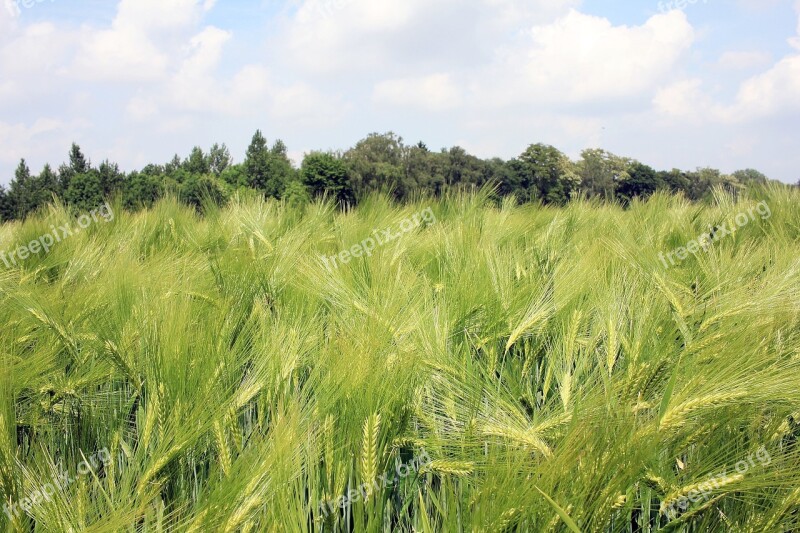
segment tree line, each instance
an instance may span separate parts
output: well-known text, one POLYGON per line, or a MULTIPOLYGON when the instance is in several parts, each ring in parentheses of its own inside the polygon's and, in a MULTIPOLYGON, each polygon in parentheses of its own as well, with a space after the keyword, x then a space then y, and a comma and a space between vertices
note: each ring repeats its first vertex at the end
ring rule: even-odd
POLYGON ((196 146, 185 159, 177 155, 165 164, 149 164, 140 170, 124 173, 116 163, 105 160, 95 167, 76 143, 71 146, 68 161, 55 170, 47 163, 38 175, 32 173, 25 160, 21 160, 7 190, 0 185, 0 218, 5 221, 24 218, 57 197, 80 210, 92 209, 112 197, 119 197, 125 208, 132 210, 150 207, 161 197, 170 194, 199 209, 209 201, 221 205, 239 189, 253 190, 267 197, 296 202, 306 202, 323 196, 334 199, 343 206, 351 206, 370 193, 382 191, 401 201, 422 195, 439 196, 449 190, 494 185, 498 196, 514 196, 518 201, 562 205, 577 195, 626 203, 635 198, 645 198, 660 190, 680 193, 695 201, 703 200, 718 186, 734 190, 769 181, 765 175, 754 169, 741 170, 728 175, 710 167, 687 171, 676 169, 659 171, 634 159, 616 155, 601 149, 586 149, 576 162, 554 147, 542 143, 530 145, 520 156, 509 160, 499 158, 481 159, 457 147, 432 152, 423 142, 409 146, 395 133, 371 134, 346 151, 332 152, 317 151, 305 155, 299 169, 288 158, 286 145, 278 139, 270 146, 261 131, 256 131, 242 162, 236 164, 225 144, 216 144, 206 151, 196 146))

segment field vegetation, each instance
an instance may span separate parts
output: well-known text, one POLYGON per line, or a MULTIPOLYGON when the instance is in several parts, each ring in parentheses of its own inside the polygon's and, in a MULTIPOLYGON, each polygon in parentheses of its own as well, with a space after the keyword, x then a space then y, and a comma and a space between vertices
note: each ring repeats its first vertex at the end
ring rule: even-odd
MULTIPOLYGON (((414 198, 401 205, 383 194, 368 194, 355 209, 341 211, 336 201, 292 202, 234 192, 224 208, 208 201, 201 212, 169 196, 135 213, 113 202, 113 220, 102 219, 9 267, 0 262, 0 443, 0 527, 12 532, 510 531, 791 531, 800 527, 800 190, 771 184, 745 189, 718 188, 700 204, 663 192, 624 204, 577 198, 560 207, 498 199, 491 191, 414 198), (736 231, 672 266, 658 258, 725 224, 736 231), (417 225, 367 254, 356 250, 377 230, 400 227, 410 219, 417 225), (763 201, 771 213, 737 227, 735 217, 763 201), (323 261, 353 249, 347 262, 323 261)), ((0 250, 14 250, 74 220, 82 212, 58 203, 0 227, 0 250)))

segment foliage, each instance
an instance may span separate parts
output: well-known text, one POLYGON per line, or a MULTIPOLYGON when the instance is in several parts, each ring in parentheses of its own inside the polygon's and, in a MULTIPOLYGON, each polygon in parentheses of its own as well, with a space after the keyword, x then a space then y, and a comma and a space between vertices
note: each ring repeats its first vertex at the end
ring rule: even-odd
POLYGON ((93 169, 86 173, 74 175, 70 181, 70 184, 65 194, 65 200, 82 212, 93 209, 102 204, 105 200, 103 187, 103 183, 99 172, 93 169))
POLYGON ((628 169, 627 175, 620 183, 618 192, 620 197, 626 201, 630 201, 636 198, 646 198, 650 196, 663 186, 658 174, 652 167, 635 161, 628 169))
POLYGON ((384 135, 374 133, 359 142, 343 155, 350 171, 350 181, 356 194, 362 196, 372 191, 389 192, 398 187, 403 181, 403 161, 405 150, 402 138, 391 132, 384 135))
POLYGON ((307 188, 312 197, 318 198, 327 195, 335 199, 341 204, 354 203, 354 193, 348 178, 347 166, 342 160, 329 153, 314 152, 305 156, 300 173, 303 185, 307 188))
POLYGON ((616 198, 619 185, 630 177, 628 172, 633 162, 627 158, 621 157, 601 149, 586 149, 581 154, 581 158, 577 165, 577 172, 581 179, 581 188, 590 197, 599 197, 610 201, 616 198))
POLYGON ((190 175, 182 184, 180 188, 180 197, 182 201, 200 211, 204 210, 207 205, 221 206, 226 202, 227 196, 224 185, 215 178, 211 176, 200 176, 190 175))
POLYGON ((12 219, 14 215, 11 200, 5 188, 0 184, 0 222, 8 221, 12 219))
POLYGON ((277 141, 270 150, 267 145, 267 141, 259 130, 254 136, 248 149, 243 168, 246 179, 246 186, 261 191, 269 198, 281 198, 285 188, 292 177, 294 171, 287 156, 285 146, 281 141, 277 141))
POLYGON ((67 191, 73 177, 79 174, 84 174, 89 172, 91 168, 91 162, 83 153, 81 149, 76 143, 72 143, 69 154, 69 164, 62 165, 59 169, 58 176, 59 182, 57 194, 62 195, 67 191))
POLYGON ((183 169, 190 174, 198 175, 202 175, 210 173, 210 165, 208 160, 201 148, 197 146, 193 148, 189 157, 183 164, 183 169))
POLYGON ((532 199, 541 199, 544 203, 562 205, 569 200, 573 192, 577 190, 580 183, 580 177, 575 173, 571 163, 564 153, 551 146, 539 143, 532 145, 519 157, 517 169, 521 177, 520 183, 522 187, 528 191, 527 196, 532 199))
POLYGON ((297 179, 290 181, 285 190, 283 198, 288 205, 295 207, 305 206, 311 202, 311 196, 307 187, 297 179))
POLYGON ((158 176, 145 171, 132 173, 128 178, 128 183, 123 192, 123 204, 126 209, 132 210, 151 207, 162 196, 161 185, 161 181, 158 176))
POLYGON ((118 165, 107 160, 101 163, 97 170, 98 177, 100 184, 103 196, 107 198, 111 197, 122 191, 125 185, 125 175, 119 169, 118 165))
POLYGON ((22 160, 6 192, 3 208, 11 219, 23 219, 52 201, 54 196, 82 209, 102 199, 121 198, 123 206, 130 209, 148 207, 165 194, 171 194, 197 208, 202 192, 199 187, 210 187, 216 203, 233 192, 248 196, 253 190, 267 198, 285 199, 289 195, 294 206, 308 203, 307 196, 333 198, 341 207, 354 206, 379 191, 400 202, 409 202, 422 197, 438 198, 452 193, 490 187, 493 201, 509 198, 521 203, 534 202, 551 205, 564 205, 577 195, 628 205, 634 198, 645 198, 662 189, 698 202, 713 202, 713 190, 721 187, 733 194, 772 182, 757 170, 747 169, 726 175, 715 169, 657 171, 641 162, 599 149, 585 149, 575 163, 554 147, 544 144, 532 144, 517 158, 506 160, 500 158, 482 159, 457 146, 432 152, 423 141, 409 146, 395 133, 372 133, 345 152, 309 152, 296 170, 288 156, 286 144, 278 140, 270 147, 260 130, 255 132, 242 163, 234 163, 227 145, 215 143, 207 152, 197 145, 184 160, 177 154, 166 164, 151 163, 126 175, 116 163, 106 160, 95 167, 74 142, 68 154, 69 162, 61 165, 56 175, 48 164, 39 175, 32 174, 26 162, 22 160))
POLYGON ((745 169, 734 172, 731 176, 739 182, 746 185, 754 185, 758 184, 763 185, 768 182, 768 178, 764 174, 757 170, 753 169, 745 169))
POLYGON ((229 168, 232 163, 232 158, 229 150, 225 144, 220 145, 215 143, 211 148, 208 155, 208 166, 211 173, 218 177, 229 168))

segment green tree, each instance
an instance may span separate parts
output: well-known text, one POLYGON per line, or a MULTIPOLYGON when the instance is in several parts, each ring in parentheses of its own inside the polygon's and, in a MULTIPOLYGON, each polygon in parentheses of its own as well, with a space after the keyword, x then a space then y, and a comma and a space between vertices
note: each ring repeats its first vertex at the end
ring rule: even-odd
POLYGON ((628 169, 628 177, 622 180, 619 186, 618 192, 619 196, 622 200, 627 202, 638 197, 647 198, 664 185, 659 179, 657 172, 651 167, 640 162, 636 161, 631 164, 628 169))
POLYGON ((700 168, 695 171, 686 173, 690 181, 689 185, 688 196, 692 201, 700 201, 709 197, 715 187, 723 186, 730 189, 735 189, 731 178, 724 176, 718 169, 708 168, 700 168))
POLYGON ((194 207, 199 211, 202 211, 206 205, 213 204, 219 206, 225 204, 227 197, 223 184, 213 177, 206 175, 189 175, 180 188, 180 197, 182 201, 194 207))
POLYGON ((674 169, 670 171, 659 171, 657 174, 657 179, 663 187, 669 190, 672 194, 683 193, 688 197, 691 185, 691 176, 687 173, 678 169, 674 169))
POLYGON ((283 140, 277 139, 270 150, 270 173, 272 177, 272 183, 268 190, 268 194, 277 198, 281 198, 285 189, 289 182, 298 179, 297 173, 293 167, 291 161, 288 156, 288 150, 283 140))
POLYGON ((91 161, 85 157, 80 147, 76 143, 72 143, 69 156, 70 164, 70 168, 77 174, 87 173, 91 168, 91 161))
POLYGON ((733 173, 732 177, 736 179, 740 183, 749 186, 759 184, 766 184, 769 180, 767 176, 759 171, 754 169, 745 169, 743 170, 739 170, 733 173))
POLYGON ((317 152, 312 152, 304 158, 300 172, 302 183, 313 197, 319 197, 326 194, 330 197, 335 199, 341 204, 353 203, 354 199, 353 191, 348 178, 347 168, 342 160, 329 153, 317 152))
POLYGON ((484 172, 486 177, 484 181, 494 183, 497 187, 497 196, 501 197, 513 194, 519 199, 518 192, 514 189, 515 177, 515 173, 509 162, 499 158, 493 158, 488 160, 484 161, 484 172))
POLYGON ((125 174, 121 172, 117 164, 105 160, 100 165, 97 170, 98 177, 100 182, 103 195, 106 199, 110 197, 124 189, 126 179, 125 174))
POLYGON ((235 164, 226 168, 220 175, 220 179, 226 183, 234 187, 248 187, 248 178, 243 164, 235 164))
POLYGON ((78 145, 73 142, 70 149, 69 156, 69 164, 63 165, 59 168, 58 175, 59 188, 58 193, 63 196, 69 187, 71 181, 76 175, 88 173, 91 168, 91 162, 85 156, 78 145))
POLYGON ((32 188, 32 195, 36 208, 47 204, 51 202, 54 195, 59 195, 60 186, 58 176, 47 163, 40 174, 32 180, 34 184, 32 188))
POLYGON ((5 188, 0 184, 0 222, 8 221, 13 219, 13 211, 10 198, 5 188))
POLYGON ((85 173, 75 175, 72 179, 68 188, 65 194, 65 200, 79 210, 84 211, 88 211, 102 205, 104 201, 103 189, 99 174, 95 169, 85 173))
POLYGON ((23 219, 35 209, 37 200, 33 185, 29 167, 24 159, 21 159, 10 185, 9 195, 15 218, 23 219))
POLYGON ((532 145, 519 157, 517 169, 521 174, 520 184, 529 191, 529 199, 540 199, 547 204, 565 204, 570 198, 572 193, 577 190, 580 183, 580 178, 574 170, 573 165, 567 156, 552 146, 539 143, 532 145))
POLYGON ((211 148, 208 155, 208 161, 210 172, 216 176, 219 177, 231 166, 232 160, 230 153, 227 147, 224 143, 221 145, 215 143, 211 148))
POLYGON ((405 170, 405 189, 422 190, 438 196, 444 188, 446 181, 447 166, 444 155, 431 152, 424 143, 420 142, 418 144, 409 148, 405 152, 404 164, 405 170))
POLYGON ((166 174, 165 168, 163 165, 153 164, 147 164, 141 171, 141 173, 154 177, 160 177, 166 174))
POLYGON ((284 193, 283 199, 285 200, 287 204, 295 207, 305 205, 311 201, 311 197, 307 188, 298 180, 291 180, 288 184, 284 193))
POLYGON ((183 163, 180 157, 176 153, 169 162, 164 165, 164 171, 165 175, 171 175, 175 172, 182 168, 183 163))
POLYGON ((451 148, 446 152, 447 160, 446 181, 447 185, 456 187, 465 186, 479 187, 483 185, 485 180, 484 163, 478 158, 467 153, 463 148, 457 146, 451 148))
POLYGON ((134 172, 130 175, 125 188, 123 190, 123 204, 126 209, 134 210, 144 208, 150 208, 161 196, 162 192, 161 181, 158 176, 149 173, 144 170, 141 172, 134 172))
POLYGON ((350 179, 356 197, 360 197, 370 192, 377 191, 389 192, 402 185, 404 174, 403 164, 405 151, 403 139, 392 132, 384 134, 373 133, 358 143, 344 154, 344 159, 348 166, 350 179))
POLYGON ((247 186, 263 192, 267 197, 280 198, 293 173, 291 164, 286 154, 285 146, 281 141, 277 141, 271 150, 267 147, 267 142, 261 132, 257 129, 248 148, 243 166, 246 177, 247 186))
POLYGON ((601 149, 586 149, 581 154, 581 158, 577 164, 577 172, 581 179, 581 188, 589 197, 601 197, 609 201, 615 198, 619 184, 629 177, 627 170, 631 163, 630 159, 618 156, 601 149))
POLYGON ((195 145, 188 159, 184 162, 182 166, 184 170, 191 174, 198 175, 204 175, 210 173, 210 167, 208 159, 201 148, 195 145))

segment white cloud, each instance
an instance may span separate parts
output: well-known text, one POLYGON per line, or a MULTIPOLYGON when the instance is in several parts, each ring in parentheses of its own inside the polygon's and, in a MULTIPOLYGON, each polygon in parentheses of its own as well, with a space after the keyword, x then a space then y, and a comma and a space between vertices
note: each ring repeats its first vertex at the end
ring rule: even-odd
POLYGON ((164 53, 142 32, 130 27, 124 27, 117 29, 88 32, 81 38, 81 50, 70 70, 76 77, 98 81, 127 82, 153 81, 163 78, 168 66, 168 56, 164 53))
POLYGON ((152 81, 163 79, 170 65, 170 60, 176 51, 174 38, 197 25, 205 12, 213 7, 214 2, 197 0, 122 0, 118 6, 116 15, 109 29, 96 30, 88 27, 81 32, 80 45, 81 49, 72 70, 78 77, 102 81, 131 82, 152 81))
POLYGON ((729 119, 738 121, 758 118, 775 114, 800 111, 800 55, 795 55, 784 58, 769 70, 745 81, 741 86, 737 95, 736 103, 728 109, 727 114, 729 119))
POLYGON ((373 94, 373 100, 380 104, 415 107, 431 111, 440 111, 452 109, 459 106, 463 100, 460 89, 448 74, 434 74, 427 76, 389 80, 378 83, 375 87, 373 94))
POLYGON ((491 60, 494 50, 521 33, 520 28, 547 21, 578 4, 580 0, 439 0, 432 2, 424 0, 303 0, 296 12, 287 20, 284 31, 274 43, 285 50, 292 63, 311 73, 321 74, 412 69, 445 63, 449 66, 473 66, 491 60))
POLYGON ((15 109, 22 104, 29 105, 38 98, 53 91, 54 82, 63 70, 62 65, 70 59, 73 39, 70 33, 60 31, 53 23, 42 22, 21 26, 12 23, 13 29, 8 33, 0 36, 0 109, 15 109))
POLYGON ((727 120, 739 122, 783 114, 800 112, 800 0, 795 0, 795 10, 798 16, 798 35, 788 42, 797 49, 796 53, 787 56, 780 60, 768 70, 744 81, 739 88, 735 103, 727 108, 724 115, 727 120))
POLYGON ((701 102, 708 102, 701 89, 703 83, 701 79, 695 78, 673 83, 658 90, 653 100, 654 107, 657 112, 668 117, 675 118, 680 120, 693 119, 698 120, 697 112, 701 107, 701 102))
POLYGON ((128 103, 126 107, 126 116, 136 122, 144 122, 157 117, 159 110, 157 103, 151 98, 139 96, 134 96, 128 103))
POLYGON ((771 62, 772 58, 770 54, 763 52, 758 52, 754 51, 750 52, 742 51, 727 51, 721 55, 717 63, 719 67, 725 70, 743 70, 766 66, 771 62))
POLYGON ((650 18, 644 25, 633 27, 612 25, 608 19, 583 14, 572 9, 568 15, 549 25, 535 27, 532 32, 533 46, 523 67, 534 96, 556 102, 585 102, 629 97, 650 89, 673 70, 681 56, 690 48, 694 40, 694 31, 683 13, 675 11, 650 18))
MULTIPOLYGON (((15 123, 0 122, 0 161, 15 166, 21 158, 32 159, 40 159, 56 153, 64 152, 68 148, 71 136, 87 127, 85 121, 78 121, 66 122, 60 119, 51 117, 45 117, 34 120, 30 125, 22 122, 15 123)), ((31 165, 33 172, 39 172, 35 166, 31 165)))
POLYGON ((323 119, 343 108, 342 104, 334 101, 304 83, 280 84, 275 81, 267 68, 258 64, 244 65, 229 79, 220 79, 216 72, 222 58, 224 45, 232 37, 229 33, 209 26, 191 39, 191 52, 183 61, 177 71, 166 84, 163 93, 157 97, 163 101, 163 107, 183 112, 208 113, 238 117, 254 114, 265 113, 273 116, 286 117, 316 116, 323 119))
MULTIPOLYGON (((455 68, 447 73, 430 74, 426 73, 379 79, 373 93, 373 102, 393 106, 415 107, 430 111, 451 109, 463 105, 473 109, 489 109, 523 104, 539 106, 549 104, 564 106, 589 104, 594 105, 646 95, 645 103, 663 80, 669 76, 694 41, 694 31, 682 12, 654 16, 640 26, 615 26, 608 19, 587 15, 572 9, 553 21, 535 26, 497 49, 490 61, 467 68, 455 68)), ((394 69, 390 67, 378 67, 369 75, 375 77, 394 69)), ((436 66, 447 68, 447 62, 441 60, 436 66)), ((491 49, 492 43, 479 43, 491 49)), ((393 64, 387 60, 379 61, 375 63, 393 64)))
POLYGON ((118 6, 117 15, 112 25, 115 30, 124 30, 128 29, 148 33, 169 32, 192 27, 199 23, 204 13, 208 12, 214 5, 216 1, 190 0, 121 0, 118 6))

